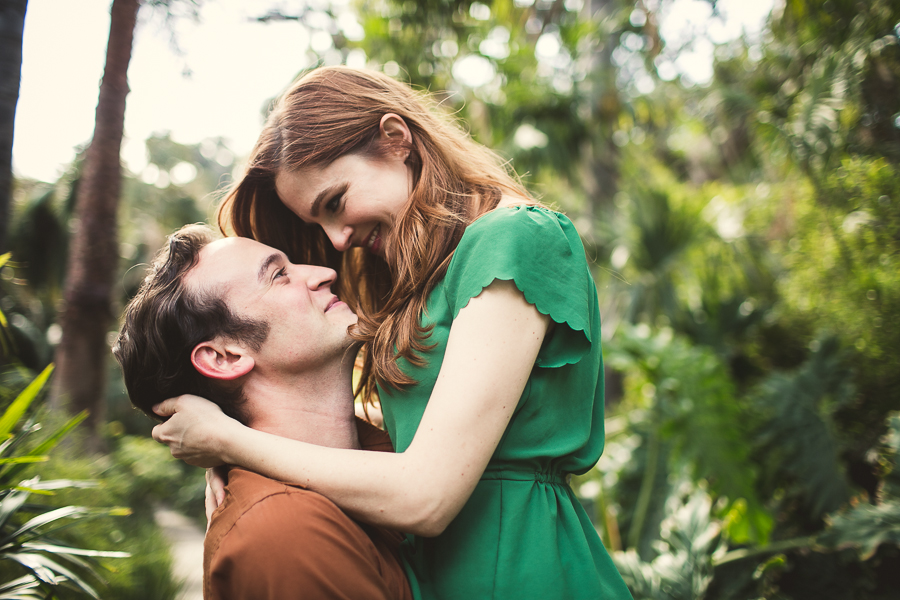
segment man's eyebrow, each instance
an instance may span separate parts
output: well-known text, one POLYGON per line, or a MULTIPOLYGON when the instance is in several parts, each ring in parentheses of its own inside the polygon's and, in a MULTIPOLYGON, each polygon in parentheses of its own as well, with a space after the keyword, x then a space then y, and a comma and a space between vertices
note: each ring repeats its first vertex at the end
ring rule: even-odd
POLYGON ((270 266, 274 263, 282 259, 286 259, 286 254, 279 252, 268 255, 261 264, 260 268, 258 272, 258 280, 262 283, 265 279, 270 266))
POLYGON ((314 200, 311 206, 310 212, 312 217, 318 217, 320 210, 320 206, 324 199, 338 193, 340 189, 346 190, 346 184, 337 184, 327 187, 319 193, 314 200))

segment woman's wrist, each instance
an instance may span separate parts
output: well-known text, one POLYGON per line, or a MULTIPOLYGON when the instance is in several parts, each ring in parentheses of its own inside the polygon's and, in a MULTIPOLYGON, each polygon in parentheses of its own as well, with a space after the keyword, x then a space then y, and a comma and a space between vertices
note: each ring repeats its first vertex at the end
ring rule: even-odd
POLYGON ((243 466, 239 454, 238 450, 241 446, 241 442, 247 432, 251 431, 250 429, 236 420, 231 418, 227 418, 222 421, 221 426, 217 426, 214 431, 212 442, 212 447, 216 456, 221 460, 223 464, 243 466))

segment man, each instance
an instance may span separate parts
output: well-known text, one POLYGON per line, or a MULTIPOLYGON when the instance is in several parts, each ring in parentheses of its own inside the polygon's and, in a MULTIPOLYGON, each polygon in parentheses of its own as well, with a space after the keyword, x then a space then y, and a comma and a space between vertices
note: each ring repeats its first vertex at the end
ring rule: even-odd
MULTIPOLYGON (((206 396, 247 426, 284 437, 331 447, 390 451, 390 441, 383 432, 355 418, 351 382, 355 349, 346 329, 357 321, 354 313, 329 290, 336 273, 326 268, 291 264, 283 253, 246 238, 215 239, 209 228, 194 225, 175 232, 157 258, 137 295, 128 305, 114 353, 122 366, 131 402, 153 417, 152 406, 167 398, 189 393, 206 396)), ((212 516, 204 550, 204 599, 367 598, 412 598, 398 555, 401 534, 355 522, 325 497, 299 486, 287 485, 235 467, 230 471, 225 500, 212 516)))

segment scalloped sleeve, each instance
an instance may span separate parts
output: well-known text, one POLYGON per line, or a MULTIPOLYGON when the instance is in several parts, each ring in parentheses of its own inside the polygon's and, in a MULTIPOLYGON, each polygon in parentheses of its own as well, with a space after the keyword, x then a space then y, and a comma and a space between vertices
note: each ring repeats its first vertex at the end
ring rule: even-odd
POLYGON ((536 365, 551 368, 576 363, 590 350, 594 319, 599 319, 596 289, 588 267, 582 242, 572 222, 562 214, 540 207, 523 207, 498 209, 481 217, 467 228, 451 260, 445 279, 445 295, 454 319, 463 307, 496 279, 512 281, 530 303, 541 313, 549 316, 556 324, 540 350, 536 365))

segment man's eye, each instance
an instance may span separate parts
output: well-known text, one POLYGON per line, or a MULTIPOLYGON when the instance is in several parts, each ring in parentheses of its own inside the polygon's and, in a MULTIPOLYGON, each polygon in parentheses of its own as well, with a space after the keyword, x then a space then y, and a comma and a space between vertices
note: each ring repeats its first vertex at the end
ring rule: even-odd
POLYGON ((273 279, 278 279, 279 277, 286 276, 287 274, 286 267, 283 267, 277 271, 276 272, 273 279))

